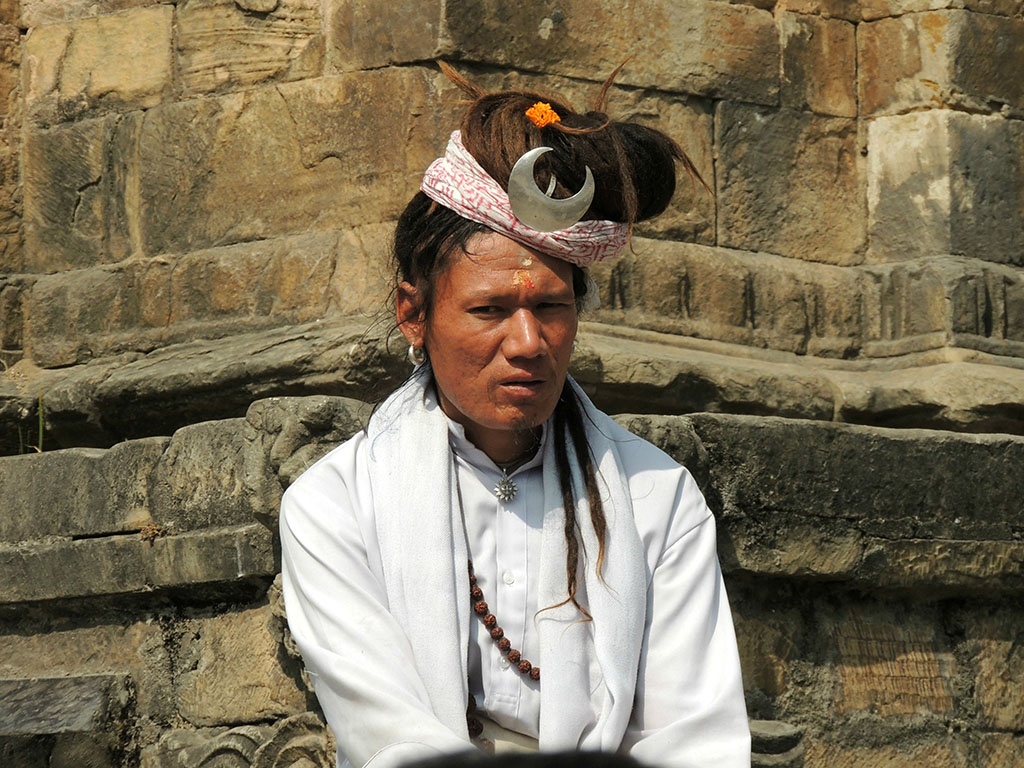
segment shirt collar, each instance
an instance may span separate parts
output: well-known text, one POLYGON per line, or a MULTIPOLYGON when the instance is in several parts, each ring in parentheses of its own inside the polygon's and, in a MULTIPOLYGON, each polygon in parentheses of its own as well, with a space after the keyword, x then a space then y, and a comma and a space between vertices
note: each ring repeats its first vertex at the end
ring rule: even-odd
MULTIPOLYGON (((464 427, 444 414, 448 427, 450 445, 457 456, 476 468, 495 473, 502 473, 496 464, 466 436, 464 427)), ((550 417, 542 426, 542 435, 535 454, 527 461, 508 474, 510 478, 524 471, 541 465, 549 433, 550 417)))

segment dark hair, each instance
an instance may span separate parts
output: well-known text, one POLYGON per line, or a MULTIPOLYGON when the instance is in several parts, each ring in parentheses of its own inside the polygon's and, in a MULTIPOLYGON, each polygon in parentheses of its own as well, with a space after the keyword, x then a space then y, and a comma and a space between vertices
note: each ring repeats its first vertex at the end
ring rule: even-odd
MULTIPOLYGON (((555 150, 544 154, 534 167, 540 188, 546 188, 552 174, 556 177, 555 197, 568 197, 583 185, 586 167, 590 167, 595 183, 595 196, 583 219, 612 220, 629 226, 662 213, 676 190, 675 162, 680 163, 689 174, 704 184, 691 160, 669 136, 649 127, 611 120, 602 110, 607 91, 621 67, 612 74, 600 89, 593 110, 580 114, 559 98, 522 89, 488 94, 441 61, 441 69, 470 99, 461 126, 463 144, 487 173, 505 189, 513 166, 522 154, 541 145, 555 150), (548 103, 562 119, 539 129, 524 113, 538 101, 548 103)), ((433 290, 438 276, 444 272, 453 253, 467 250, 471 237, 489 228, 464 218, 418 192, 400 216, 394 238, 395 286, 404 281, 417 287, 422 317, 429 317, 433 308, 433 290)), ((605 551, 605 518, 592 457, 586 437, 582 406, 567 380, 554 413, 553 442, 565 514, 567 597, 561 604, 572 602, 589 620, 590 614, 576 601, 579 545, 575 512, 577 493, 585 493, 599 546, 596 561, 597 572, 601 575, 605 551), (584 487, 574 489, 567 440, 571 442, 584 487)), ((573 283, 578 307, 586 292, 585 272, 574 266, 573 283)))

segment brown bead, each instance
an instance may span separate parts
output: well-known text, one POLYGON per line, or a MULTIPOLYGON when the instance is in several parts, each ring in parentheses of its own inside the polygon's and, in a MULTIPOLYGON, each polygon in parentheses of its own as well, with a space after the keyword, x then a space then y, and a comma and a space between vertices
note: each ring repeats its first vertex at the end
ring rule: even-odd
POLYGON ((482 600, 478 600, 474 605, 474 610, 478 615, 483 615, 488 613, 488 606, 486 602, 482 600))
POLYGON ((534 680, 539 680, 540 676, 540 667, 533 667, 530 672, 530 677, 534 680))
POLYGON ((532 663, 524 659, 519 662, 518 667, 519 672, 523 674, 529 674, 532 669, 532 663))
POLYGON ((507 652, 507 657, 510 662, 514 664, 518 663, 520 661, 521 655, 520 651, 516 649, 512 649, 507 652))
POLYGON ((497 621, 496 617, 492 614, 488 613, 483 617, 482 621, 485 627, 489 629, 497 625, 497 621))
POLYGON ((481 735, 483 730, 483 726, 479 719, 472 717, 467 717, 467 721, 468 731, 471 738, 475 738, 481 735))
POLYGON ((511 643, 509 639, 504 637, 498 641, 498 646, 499 650, 503 653, 509 650, 511 643))
POLYGON ((502 639, 504 635, 503 630, 500 626, 496 626, 490 630, 490 634, 493 640, 498 640, 502 639))
POLYGON ((474 601, 478 601, 483 599, 484 595, 482 590, 478 586, 474 586, 471 590, 471 596, 474 601))

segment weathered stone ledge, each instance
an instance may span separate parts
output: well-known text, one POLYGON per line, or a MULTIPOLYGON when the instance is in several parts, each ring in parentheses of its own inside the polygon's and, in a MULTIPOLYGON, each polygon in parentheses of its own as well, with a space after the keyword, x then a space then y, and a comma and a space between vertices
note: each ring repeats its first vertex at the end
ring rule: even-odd
MULTIPOLYGON (((761 414, 899 427, 922 427, 974 432, 1024 433, 1024 368, 1014 367, 1014 358, 993 358, 980 352, 946 349, 908 359, 849 361, 809 357, 584 322, 572 371, 600 406, 615 413, 635 409, 640 402, 652 413, 724 412, 761 414)), ((410 370, 394 336, 388 350, 384 323, 367 329, 365 318, 350 318, 172 345, 146 355, 129 354, 56 370, 33 370, 23 361, 0 379, 0 417, 3 453, 17 452, 17 428, 34 429, 39 392, 43 393, 46 446, 108 446, 124 439, 168 433, 190 423, 243 415, 251 401, 268 396, 322 393, 373 401, 401 381, 410 370)))
POLYGON ((573 373, 600 406, 617 413, 635 408, 639 402, 651 413, 682 413, 697 412, 752 413, 896 427, 918 427, 975 432, 1024 433, 1024 368, 985 364, 986 355, 942 350, 934 357, 920 358, 913 367, 895 368, 900 363, 891 359, 877 365, 768 352, 757 354, 724 344, 698 344, 660 334, 586 323, 573 373))
MULTIPOLYGON (((809 262, 775 254, 668 240, 637 237, 623 258, 592 269, 603 303, 591 320, 768 349, 841 359, 886 357, 954 345, 1024 359, 1024 277, 1019 269, 978 258, 932 256, 881 264, 845 266, 809 262)), ((383 260, 393 224, 379 223, 338 231, 313 232, 205 249, 185 254, 142 257, 43 275, 11 275, 0 282, 0 314, 10 346, 23 346, 26 356, 38 366, 52 369, 128 352, 148 353, 161 347, 198 338, 212 338, 384 310, 388 285, 383 260)))
POLYGON ((189 532, 147 540, 139 534, 70 541, 42 541, 0 545, 0 605, 105 596, 147 593, 169 587, 214 585, 260 577, 270 580, 276 572, 271 533, 262 525, 253 523, 248 525, 189 532))
POLYGON ((854 533, 890 540, 974 540, 1024 542, 1024 508, 1020 503, 1021 480, 1014 468, 1024 466, 1024 437, 1005 435, 969 435, 933 430, 891 429, 793 419, 705 413, 686 416, 625 415, 618 418, 689 466, 697 456, 700 470, 708 472, 705 483, 713 489, 727 518, 733 511, 781 530, 800 519, 814 526, 832 524, 854 533), (687 447, 698 443, 699 453, 687 447))
MULTIPOLYGON (((720 519, 722 565, 728 574, 841 583, 937 596, 1024 594, 1024 510, 1020 506, 1019 468, 1024 465, 1024 438, 1005 435, 969 435, 927 430, 895 430, 782 418, 701 413, 688 416, 623 415, 617 418, 691 468, 720 519)), ((282 490, 318 457, 359 429, 370 411, 365 404, 343 398, 318 396, 302 398, 272 398, 252 403, 246 418, 196 424, 177 431, 171 438, 131 441, 105 451, 75 449, 34 456, 0 458, 0 494, 14 502, 7 542, 0 545, 0 604, 145 593, 161 589, 269 578, 276 572, 271 538, 282 490), (153 525, 137 534, 94 530, 89 538, 73 540, 39 536, 45 531, 86 530, 77 520, 88 507, 108 510, 140 502, 153 525), (86 477, 76 502, 47 507, 20 488, 38 486, 44 477, 86 477), (129 489, 86 480, 91 471, 101 478, 116 463, 137 467, 129 489)))
POLYGON ((1024 357, 1024 277, 1019 269, 976 258, 936 256, 882 264, 843 266, 807 262, 778 255, 694 244, 636 238, 631 251, 615 262, 596 265, 592 271, 601 291, 602 305, 593 318, 608 323, 822 357, 842 358, 895 356, 955 344, 1003 355, 1024 357))
POLYGON ((90 733, 107 730, 116 723, 131 698, 130 685, 125 676, 109 675, 85 675, 69 678, 0 679, 0 736, 90 733))
POLYGON ((726 573, 844 583, 931 596, 1021 594, 1024 590, 1024 509, 1020 504, 1019 466, 1024 466, 1024 438, 992 435, 962 435, 939 431, 895 430, 765 417, 696 414, 686 417, 620 416, 632 430, 651 440, 692 469, 720 517, 720 553, 726 573))

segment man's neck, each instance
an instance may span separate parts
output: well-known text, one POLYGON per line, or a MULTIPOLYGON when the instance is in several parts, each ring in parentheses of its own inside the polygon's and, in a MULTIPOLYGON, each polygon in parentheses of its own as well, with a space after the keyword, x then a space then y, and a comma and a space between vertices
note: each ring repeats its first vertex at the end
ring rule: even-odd
POLYGON ((538 427, 516 431, 510 430, 491 430, 476 428, 472 425, 463 425, 467 439, 483 452, 500 468, 510 471, 533 456, 540 443, 542 428, 538 427))

